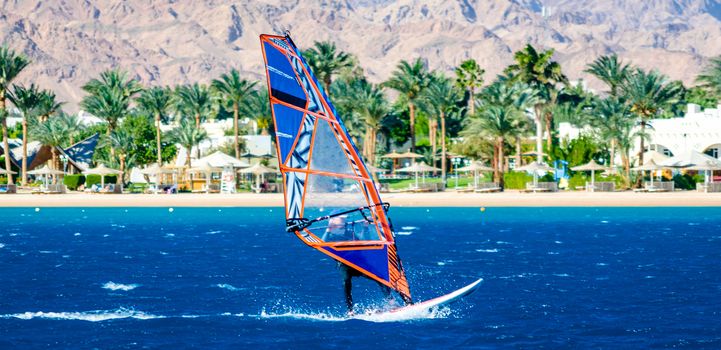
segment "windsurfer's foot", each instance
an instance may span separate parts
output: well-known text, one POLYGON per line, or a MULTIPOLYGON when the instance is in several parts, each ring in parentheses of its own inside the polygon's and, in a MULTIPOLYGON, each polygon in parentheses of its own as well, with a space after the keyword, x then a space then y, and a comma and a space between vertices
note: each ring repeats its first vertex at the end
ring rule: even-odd
POLYGON ((349 317, 353 317, 355 314, 353 310, 348 310, 347 312, 347 316, 349 317))

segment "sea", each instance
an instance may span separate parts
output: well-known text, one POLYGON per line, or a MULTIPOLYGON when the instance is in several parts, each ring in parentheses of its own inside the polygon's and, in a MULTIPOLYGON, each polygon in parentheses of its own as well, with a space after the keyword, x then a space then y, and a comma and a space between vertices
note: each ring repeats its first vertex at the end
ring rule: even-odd
MULTIPOLYGON (((419 208, 391 207, 390 212, 397 234, 397 244, 415 300, 425 300, 453 291, 479 278, 484 280, 478 290, 455 304, 405 319, 369 318, 363 320, 346 317, 341 278, 336 263, 284 231, 283 208, 0 208, 0 349, 181 349, 185 348, 270 349, 626 349, 668 348, 721 349, 721 208, 478 208, 419 208)), ((359 314, 385 307, 378 285, 360 278, 353 285, 359 314)))

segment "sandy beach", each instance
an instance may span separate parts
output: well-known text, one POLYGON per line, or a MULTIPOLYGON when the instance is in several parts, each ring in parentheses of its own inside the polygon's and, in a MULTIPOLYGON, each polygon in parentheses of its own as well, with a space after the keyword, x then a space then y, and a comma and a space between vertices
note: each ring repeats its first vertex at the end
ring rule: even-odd
MULTIPOLYGON (((615 206, 624 207, 685 206, 721 206, 721 193, 699 193, 691 191, 668 193, 642 193, 626 192, 604 193, 565 192, 553 193, 523 193, 511 191, 503 193, 475 194, 449 192, 433 193, 383 193, 381 198, 394 206, 449 207, 547 207, 568 206, 601 207, 615 206)), ((283 205, 283 194, 185 194, 169 195, 113 194, 95 194, 71 193, 58 195, 16 194, 0 196, 0 207, 221 207, 262 207, 283 205)))

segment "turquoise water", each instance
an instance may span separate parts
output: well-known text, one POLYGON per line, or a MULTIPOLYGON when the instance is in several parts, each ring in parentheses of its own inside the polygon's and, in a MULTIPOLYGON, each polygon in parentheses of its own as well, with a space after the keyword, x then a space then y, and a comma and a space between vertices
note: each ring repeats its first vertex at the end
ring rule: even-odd
MULTIPOLYGON (((479 290, 460 302, 430 315, 397 322, 346 320, 341 282, 334 263, 285 232, 282 208, 146 208, 22 208, 0 210, 4 222, 0 237, 0 348, 174 348, 197 347, 226 348, 461 348, 721 348, 721 208, 489 208, 483 213, 476 208, 391 208, 399 247, 415 299, 424 300, 454 290, 481 276, 485 281, 479 290)), ((358 279, 354 295, 363 310, 383 306, 376 284, 358 279)))

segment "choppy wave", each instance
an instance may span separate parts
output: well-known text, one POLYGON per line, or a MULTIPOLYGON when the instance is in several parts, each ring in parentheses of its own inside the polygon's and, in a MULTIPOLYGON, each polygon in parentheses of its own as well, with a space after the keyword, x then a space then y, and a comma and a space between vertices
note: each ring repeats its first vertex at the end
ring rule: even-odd
POLYGON ((115 310, 98 310, 82 312, 29 312, 10 314, 0 315, 0 318, 14 318, 26 320, 35 319, 73 320, 87 321, 92 322, 98 322, 119 319, 124 319, 129 318, 143 320, 165 318, 165 316, 161 316, 149 314, 139 311, 123 308, 115 310))
POLYGON ((411 226, 404 226, 403 225, 402 230, 408 231, 413 230, 417 230, 418 228, 419 227, 411 226))
POLYGON ((303 312, 289 311, 278 313, 267 312, 264 310, 257 317, 262 319, 281 318, 287 318, 301 320, 335 322, 358 320, 380 323, 387 322, 402 322, 432 319, 448 318, 452 312, 449 307, 436 307, 428 309, 413 309, 384 312, 377 310, 366 310, 360 314, 339 316, 326 312, 313 313, 303 312))
POLYGON ((114 291, 119 291, 117 290, 125 291, 129 291, 134 289, 140 286, 139 284, 125 284, 117 283, 110 281, 109 281, 102 286, 103 289, 108 289, 114 291))
POLYGON ((476 252, 494 253, 496 253, 500 250, 493 248, 495 249, 476 249, 476 252))
POLYGON ((224 289, 231 291, 238 291, 243 290, 243 288, 239 288, 234 286, 230 284, 216 284, 215 286, 219 288, 224 289))
POLYGON ((4 248, 6 245, 2 243, 0 243, 0 248, 4 248))
POLYGON ((414 232, 408 231, 399 231, 395 233, 398 235, 410 235, 414 232))

